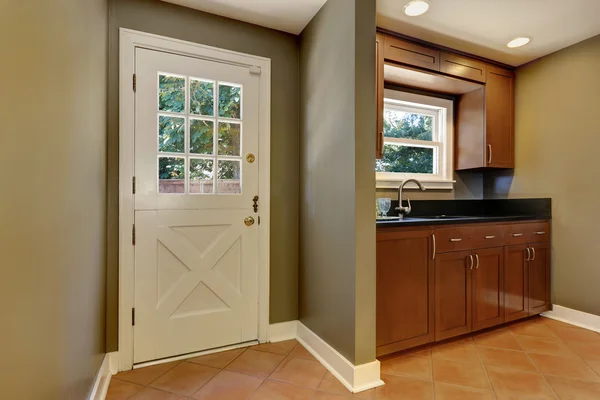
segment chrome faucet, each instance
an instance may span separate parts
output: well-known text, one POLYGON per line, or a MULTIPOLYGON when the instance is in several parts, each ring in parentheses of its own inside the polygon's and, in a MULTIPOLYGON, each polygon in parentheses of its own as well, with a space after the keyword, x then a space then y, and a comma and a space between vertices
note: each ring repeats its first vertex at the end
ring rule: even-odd
POLYGON ((399 213, 399 219, 402 219, 411 212, 411 208, 410 199, 407 198, 408 203, 408 207, 402 207, 402 192, 405 185, 413 181, 418 186, 421 191, 425 191, 426 190, 420 181, 416 179, 408 179, 401 182, 398 188, 398 195, 399 205, 396 209, 399 213))

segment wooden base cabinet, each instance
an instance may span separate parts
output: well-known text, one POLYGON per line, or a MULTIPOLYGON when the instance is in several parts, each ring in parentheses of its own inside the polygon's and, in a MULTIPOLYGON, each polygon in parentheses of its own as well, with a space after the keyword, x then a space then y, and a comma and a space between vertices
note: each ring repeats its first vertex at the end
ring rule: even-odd
POLYGON ((435 264, 435 287, 436 341, 442 340, 504 323, 503 261, 503 247, 471 251, 453 252, 438 255, 435 264))
POLYGON ((534 315, 551 309, 550 290, 550 243, 538 243, 530 245, 531 253, 529 261, 529 315, 534 315))
POLYGON ((530 253, 529 245, 524 245, 505 246, 504 253, 504 294, 505 298, 504 305, 504 309, 505 321, 507 322, 523 318, 529 316, 529 300, 528 293, 529 271, 528 257, 530 253))
POLYGON ((437 341, 471 332, 471 297, 472 293, 471 284, 471 251, 466 251, 441 254, 437 255, 435 262, 435 339, 437 341))
POLYGON ((550 310, 550 227, 548 222, 530 222, 532 223, 460 225, 449 227, 427 227, 377 230, 377 356, 383 355, 481 330, 550 310), (531 239, 544 241, 539 243, 529 243, 531 239))
POLYGON ((434 293, 433 249, 432 242, 433 230, 405 230, 398 232, 385 232, 377 234, 377 295, 376 299, 377 341, 377 355, 388 354, 434 341, 434 293))
POLYGON ((504 251, 505 250, 501 247, 472 251, 475 258, 475 266, 472 271, 473 293, 472 299, 473 303, 472 331, 483 329, 504 323, 504 284, 503 286, 504 251))

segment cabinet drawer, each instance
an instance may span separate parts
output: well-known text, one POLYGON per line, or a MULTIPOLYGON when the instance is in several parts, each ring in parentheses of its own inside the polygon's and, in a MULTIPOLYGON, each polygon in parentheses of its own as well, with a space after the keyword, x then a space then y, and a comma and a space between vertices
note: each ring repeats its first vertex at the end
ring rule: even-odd
POLYGON ((504 240, 505 228, 501 225, 483 225, 479 226, 471 227, 471 234, 469 243, 474 247, 471 248, 478 249, 483 248, 500 247, 504 246, 504 240))
POLYGON ((436 242, 436 253, 443 253, 456 251, 469 250, 473 248, 472 238, 471 240, 472 228, 470 227, 456 227, 454 228, 444 228, 435 230, 436 242))
POLYGON ((478 61, 449 53, 441 52, 440 59, 440 72, 459 77, 462 77, 471 80, 484 83, 486 82, 486 65, 478 61))
POLYGON ((547 222, 533 222, 535 223, 514 224, 508 226, 505 240, 506 245, 525 244, 533 243, 550 242, 550 224, 547 222))
POLYGON ((440 71, 440 52, 432 49, 420 46, 415 44, 390 37, 385 37, 384 55, 385 59, 395 62, 405 64, 436 71, 440 71))

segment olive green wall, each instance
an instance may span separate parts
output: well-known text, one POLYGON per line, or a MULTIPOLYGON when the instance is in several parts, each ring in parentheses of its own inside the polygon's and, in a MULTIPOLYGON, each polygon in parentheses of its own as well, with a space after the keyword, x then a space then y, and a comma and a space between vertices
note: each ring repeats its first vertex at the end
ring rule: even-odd
POLYGON ((271 124, 271 220, 270 323, 297 319, 298 249, 299 149, 298 68, 299 50, 296 36, 178 6, 157 0, 110 0, 109 37, 109 128, 108 151, 108 264, 107 343, 109 350, 116 350, 118 345, 118 78, 119 27, 122 27, 236 51, 270 58, 272 63, 271 124))
POLYGON ((499 173, 485 177, 484 189, 486 197, 551 197, 553 210, 552 232, 552 303, 600 316, 600 293, 598 289, 600 274, 597 251, 600 216, 600 196, 598 154, 600 147, 600 123, 597 116, 600 106, 600 35, 540 59, 518 69, 516 73, 515 142, 516 153, 514 173, 499 173))
POLYGON ((0 314, 2 318, 0 361, 0 399, 15 400, 78 400, 87 398, 105 353, 105 255, 107 28, 107 0, 47 0, 43 1, 0 1, 0 32, 2 91, 0 98, 2 145, 0 149, 0 168, 3 172, 3 187, 0 192, 0 247, 2 276, 0 280, 0 314))
POLYGON ((355 365, 375 360, 375 222, 372 211, 375 200, 374 158, 375 150, 375 136, 372 132, 376 122, 375 103, 375 0, 329 0, 304 30, 300 39, 300 107, 301 111, 300 202, 300 268, 299 307, 300 321, 355 365))

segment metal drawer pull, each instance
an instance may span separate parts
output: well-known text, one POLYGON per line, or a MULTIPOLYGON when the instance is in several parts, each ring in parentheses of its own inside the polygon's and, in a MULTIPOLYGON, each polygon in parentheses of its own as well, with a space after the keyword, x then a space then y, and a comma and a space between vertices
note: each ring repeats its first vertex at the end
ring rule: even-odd
POLYGON ((451 238, 450 241, 453 242, 461 242, 462 240, 462 238, 451 238))
POLYGON ((532 246, 531 249, 533 254, 532 257, 530 261, 534 261, 536 257, 536 253, 534 248, 532 246))
POLYGON ((492 145, 490 145, 492 144, 488 145, 489 151, 489 155, 488 164, 491 164, 492 162, 492 145))
POLYGON ((535 233, 538 235, 543 235, 547 233, 544 231, 539 231, 535 233))
POLYGON ((433 252, 432 259, 435 260, 436 254, 436 238, 435 234, 436 233, 432 234, 433 242, 433 252))
POLYGON ((474 260, 472 255, 469 255, 470 261, 469 271, 470 270, 472 270, 474 265, 474 260))
POLYGON ((494 235, 490 235, 492 236, 485 236, 485 239, 493 239, 497 237, 494 235))
POLYGON ((478 269, 480 265, 480 261, 478 255, 479 254, 475 254, 476 260, 477 261, 475 269, 478 269))
POLYGON ((511 235, 514 237, 519 237, 523 236, 523 233, 516 233, 511 235))
POLYGON ((530 261, 531 257, 531 253, 530 248, 526 248, 527 254, 526 260, 524 261, 530 261))

